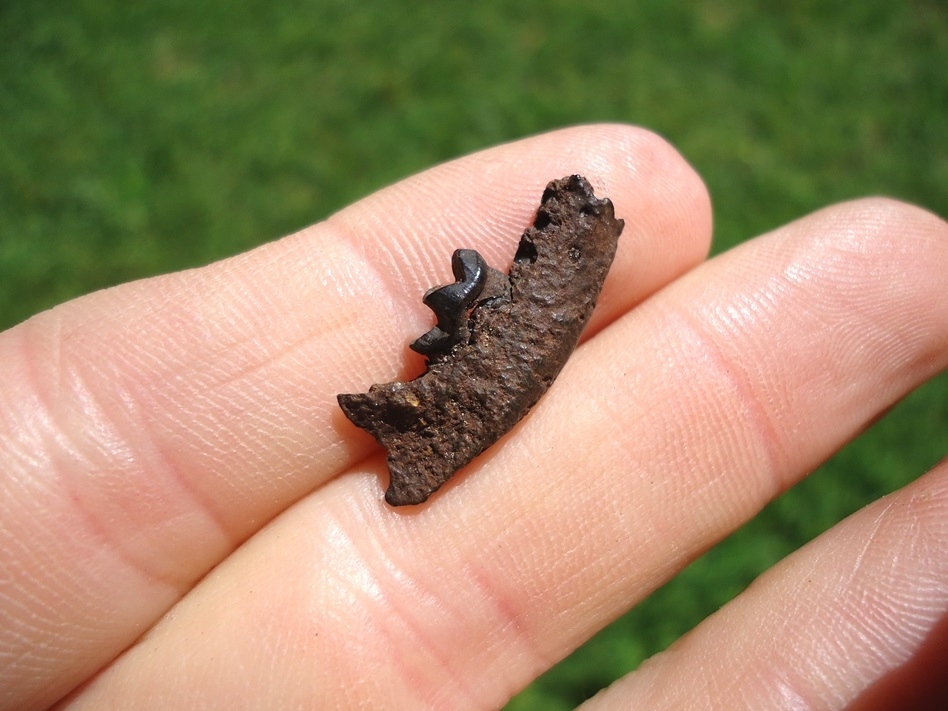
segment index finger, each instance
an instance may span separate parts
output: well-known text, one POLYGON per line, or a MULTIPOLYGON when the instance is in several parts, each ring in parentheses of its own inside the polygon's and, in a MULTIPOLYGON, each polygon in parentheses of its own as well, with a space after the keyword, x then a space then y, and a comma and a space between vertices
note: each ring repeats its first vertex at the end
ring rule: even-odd
POLYGON ((4 551, 0 684, 6 705, 21 708, 50 704, 122 650, 242 540, 285 507, 369 453, 375 446, 368 437, 349 438, 336 429, 335 394, 421 368, 417 356, 407 360, 404 345, 431 325, 420 297, 426 287, 444 281, 451 249, 474 246, 496 265, 505 265, 548 180, 569 173, 584 173, 629 221, 591 328, 597 329, 703 258, 711 235, 707 193, 690 167, 661 138, 626 126, 573 128, 505 146, 443 165, 383 191, 313 227, 269 245, 203 269, 164 276, 93 294, 38 316, 0 336, 0 361, 7 376, 0 388, 0 544, 4 551))

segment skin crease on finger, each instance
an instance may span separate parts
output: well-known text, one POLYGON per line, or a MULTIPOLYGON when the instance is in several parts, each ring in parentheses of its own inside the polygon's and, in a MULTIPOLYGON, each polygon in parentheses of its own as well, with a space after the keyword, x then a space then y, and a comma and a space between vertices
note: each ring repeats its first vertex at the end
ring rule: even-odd
MULTIPOLYGON (((524 684, 758 511, 768 500, 803 476, 905 393, 945 367, 948 359, 948 297, 942 287, 948 268, 948 231, 944 222, 916 208, 885 200, 866 200, 828 208, 730 252, 692 271, 580 347, 542 403, 510 435, 423 507, 395 514, 380 501, 384 482, 382 457, 362 463, 290 509, 220 566, 133 649, 72 699, 77 708, 129 704, 146 697, 164 705, 246 702, 333 708, 372 703, 394 708, 495 708, 524 684)), ((930 589, 919 619, 930 621, 937 613, 945 587, 943 553, 931 547, 930 589)), ((863 639, 830 639, 867 654, 863 639)))
POLYGON ((40 708, 54 701, 122 651, 237 545, 296 500, 376 451, 372 439, 344 425, 335 401, 336 393, 421 369, 421 358, 407 353, 406 345, 432 325, 421 294, 450 273, 450 254, 459 246, 476 248, 495 266, 506 263, 549 178, 580 171, 636 221, 629 225, 587 335, 591 335, 705 257, 710 239, 710 207, 703 183, 675 150, 654 134, 628 126, 591 126, 564 130, 479 153, 436 168, 377 193, 310 229, 207 268, 132 283, 69 302, 0 335, 0 359, 6 375, 0 387, 0 546, 5 551, 2 578, 17 583, 3 588, 4 632, 0 640, 0 708, 40 708))

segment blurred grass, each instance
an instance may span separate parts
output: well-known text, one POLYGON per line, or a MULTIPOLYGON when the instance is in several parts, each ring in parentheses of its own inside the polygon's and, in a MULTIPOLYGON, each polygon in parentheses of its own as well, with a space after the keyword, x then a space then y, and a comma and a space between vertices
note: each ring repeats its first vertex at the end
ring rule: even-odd
MULTIPOLYGON (((143 0, 135 3, 10 1, 0 7, 0 329, 63 300, 123 281, 214 261, 314 222, 367 193, 427 166, 476 149, 568 124, 605 120, 638 123, 666 135, 705 177, 715 202, 715 252, 834 201, 869 194, 891 194, 948 216, 948 11, 938 0, 897 3, 758 2, 566 2, 395 3, 382 0, 305 2, 143 0)), ((948 379, 943 375, 914 394, 813 476, 513 700, 510 710, 570 708, 665 646, 747 585, 763 569, 860 506, 912 479, 943 456, 948 442, 948 379)))

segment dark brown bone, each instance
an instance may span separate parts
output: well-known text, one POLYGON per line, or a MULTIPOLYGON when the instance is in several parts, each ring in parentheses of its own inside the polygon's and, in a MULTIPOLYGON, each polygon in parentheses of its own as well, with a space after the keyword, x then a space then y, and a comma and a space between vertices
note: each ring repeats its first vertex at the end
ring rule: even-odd
POLYGON ((511 429, 532 407, 553 382, 574 349, 594 307, 615 254, 624 221, 615 217, 611 200, 596 198, 586 178, 575 175, 550 182, 545 190, 532 227, 524 231, 507 277, 491 268, 473 304, 460 269, 454 269, 459 282, 445 293, 458 292, 456 314, 438 313, 439 324, 451 323, 455 332, 440 340, 446 350, 431 347, 426 372, 411 381, 373 385, 367 393, 338 395, 339 406, 352 422, 371 433, 388 452, 390 483, 385 498, 393 506, 422 503, 460 469, 511 429))

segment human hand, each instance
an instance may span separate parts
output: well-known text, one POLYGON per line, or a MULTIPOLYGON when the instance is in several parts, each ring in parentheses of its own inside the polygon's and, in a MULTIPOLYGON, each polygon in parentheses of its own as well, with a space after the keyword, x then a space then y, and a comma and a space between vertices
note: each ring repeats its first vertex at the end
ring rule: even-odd
MULTIPOLYGON (((567 129, 466 157, 403 181, 298 234, 209 267, 136 282, 71 301, 0 335, 0 547, 0 708, 43 708, 71 693, 64 705, 77 708, 495 708, 535 677, 798 481, 902 395, 945 368, 948 357, 948 225, 920 209, 880 198, 829 207, 702 264, 712 233, 710 203, 701 181, 673 149, 652 134, 627 126, 567 129), (444 280, 451 251, 476 247, 491 264, 505 266, 547 180, 571 173, 583 173, 626 221, 617 257, 582 345, 530 416, 423 505, 396 511, 384 503, 384 453, 341 415, 334 396, 421 371, 422 359, 405 348, 432 320, 419 295, 444 280)), ((763 575, 752 587, 665 652, 588 703, 584 708, 843 708, 938 633, 948 610, 948 467, 944 462, 915 483, 861 511, 763 575)), ((863 698, 884 704, 880 684, 863 698)))

